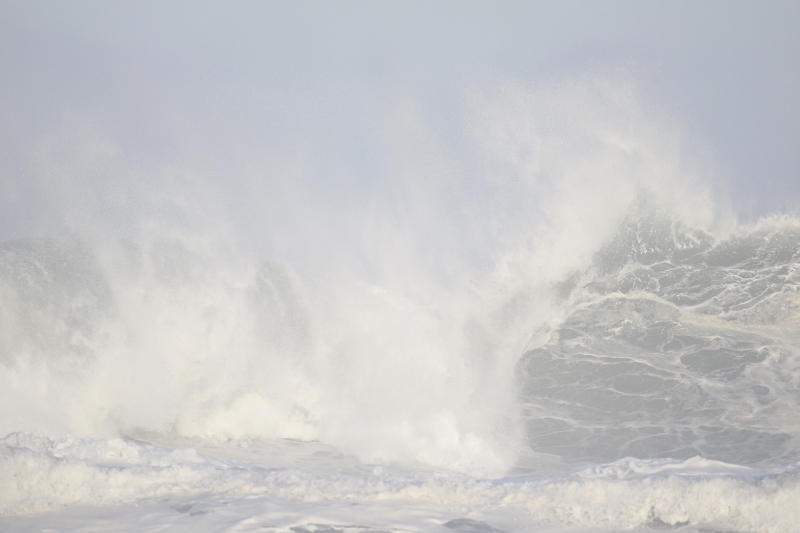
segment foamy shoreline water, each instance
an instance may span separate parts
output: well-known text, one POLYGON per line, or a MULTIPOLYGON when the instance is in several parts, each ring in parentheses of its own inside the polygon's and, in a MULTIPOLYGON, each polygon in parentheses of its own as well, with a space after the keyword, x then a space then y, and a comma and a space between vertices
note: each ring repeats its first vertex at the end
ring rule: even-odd
POLYGON ((552 528, 612 530, 705 524, 734 531, 791 532, 800 516, 792 502, 800 498, 800 465, 760 470, 696 458, 685 461, 630 459, 579 469, 564 475, 486 480, 445 471, 413 472, 375 466, 371 473, 313 474, 296 468, 276 468, 200 455, 193 449, 169 449, 117 439, 107 440, 68 439, 57 442, 18 433, 3 439, 0 467, 1 522, 23 530, 64 518, 60 531, 89 531, 106 523, 120 529, 142 527, 193 528, 197 531, 288 531, 318 523, 345 531, 340 525, 359 524, 361 530, 434 531, 442 527, 466 531, 480 531, 483 523, 502 530, 529 531, 552 528))

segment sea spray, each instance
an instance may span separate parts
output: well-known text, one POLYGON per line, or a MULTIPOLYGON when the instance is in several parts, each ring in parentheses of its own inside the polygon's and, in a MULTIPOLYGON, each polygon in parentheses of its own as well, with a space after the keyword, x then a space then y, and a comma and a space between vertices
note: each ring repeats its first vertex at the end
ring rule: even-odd
MULTIPOLYGON (((790 218, 766 220, 756 227, 737 226, 716 204, 703 169, 682 158, 677 132, 646 110, 631 84, 605 75, 589 75, 534 88, 507 83, 471 93, 468 104, 467 164, 451 160, 453 153, 431 142, 419 159, 396 164, 381 182, 343 192, 339 202, 324 203, 311 191, 326 169, 297 170, 264 205, 263 229, 222 199, 213 209, 215 181, 206 175, 197 197, 167 188, 150 191, 162 207, 132 230, 104 232, 97 226, 60 236, 0 244, 1 433, 11 435, 4 440, 3 468, 21 482, 3 486, 6 514, 29 513, 79 502, 110 505, 192 493, 213 513, 246 496, 288 512, 285 522, 254 508, 246 527, 325 529, 337 515, 352 524, 363 520, 366 507, 394 516, 391 505, 420 505, 421 523, 455 528, 504 526, 501 510, 525 524, 612 528, 711 523, 758 531, 787 531, 793 517, 778 512, 796 492, 797 428, 795 307, 798 222, 790 218), (254 234, 263 237, 274 254, 255 253, 254 234), (303 513, 323 516, 312 527, 303 513), (286 218, 271 227, 276 212, 286 218)), ((398 135, 414 146, 424 145, 434 134, 413 110, 406 110, 398 135)), ((413 150, 387 142, 387 152, 413 158, 413 150)), ((247 214, 262 196, 240 199, 247 214)), ((191 164, 170 172, 191 176, 191 164)))

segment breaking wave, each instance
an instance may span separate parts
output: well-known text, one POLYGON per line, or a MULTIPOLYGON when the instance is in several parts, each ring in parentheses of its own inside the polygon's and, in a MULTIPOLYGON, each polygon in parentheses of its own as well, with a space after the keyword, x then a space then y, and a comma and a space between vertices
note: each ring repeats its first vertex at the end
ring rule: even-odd
POLYGON ((472 95, 469 129, 480 172, 450 173, 439 182, 403 175, 361 210, 346 206, 293 227, 317 205, 298 193, 281 230, 303 252, 294 258, 253 258, 207 220, 199 228, 150 220, 138 233, 120 236, 96 230, 0 243, 0 436, 0 514, 22 526, 27 515, 79 504, 106 506, 145 505, 161 524, 203 519, 207 530, 235 521, 240 531, 265 527, 293 533, 446 529, 477 532, 545 527, 618 529, 676 527, 734 528, 739 531, 788 532, 797 523, 799 402, 800 222, 785 215, 742 226, 724 217, 701 173, 686 165, 671 131, 644 111, 630 87, 612 79, 589 78, 545 88, 502 87, 493 93, 472 95))

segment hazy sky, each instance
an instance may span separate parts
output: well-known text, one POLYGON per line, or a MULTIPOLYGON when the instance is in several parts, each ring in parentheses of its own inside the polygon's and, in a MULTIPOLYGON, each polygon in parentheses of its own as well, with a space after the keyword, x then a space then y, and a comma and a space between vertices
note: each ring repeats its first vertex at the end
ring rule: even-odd
MULTIPOLYGON (((800 6, 797 2, 675 1, 475 2, 471 1, 395 2, 25 2, 4 1, 0 11, 0 240, 51 231, 77 216, 72 210, 109 210, 101 218, 125 224, 142 195, 152 195, 155 181, 140 177, 189 162, 208 171, 209 195, 225 194, 228 206, 248 194, 247 179, 234 177, 275 165, 292 174, 282 156, 289 150, 352 177, 345 184, 336 178, 310 183, 332 195, 373 187, 369 178, 381 173, 380 155, 388 141, 374 136, 389 108, 407 102, 443 131, 456 131, 454 107, 466 88, 487 79, 531 83, 588 69, 624 71, 640 88, 651 106, 679 127, 690 150, 702 152, 729 190, 735 208, 743 217, 800 206, 800 6)), ((172 174, 163 194, 173 196, 196 182, 172 174)))

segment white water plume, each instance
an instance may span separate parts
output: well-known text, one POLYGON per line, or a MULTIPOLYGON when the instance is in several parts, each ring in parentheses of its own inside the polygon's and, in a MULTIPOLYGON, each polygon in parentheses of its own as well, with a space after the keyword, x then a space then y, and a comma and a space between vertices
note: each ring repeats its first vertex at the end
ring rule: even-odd
MULTIPOLYGON (((416 462, 484 475, 498 475, 512 467, 525 442, 514 366, 542 324, 560 321, 562 304, 553 299, 552 286, 588 264, 636 203, 650 202, 699 227, 709 227, 717 216, 704 176, 682 157, 678 135, 648 110, 631 84, 614 76, 587 74, 537 87, 506 83, 473 91, 460 111, 469 132, 454 143, 441 138, 447 131, 402 97, 397 112, 369 111, 388 120, 366 131, 378 138, 378 165, 353 180, 362 184, 325 200, 313 186, 359 169, 337 170, 322 160, 289 174, 295 152, 277 166, 274 183, 256 187, 246 173, 193 177, 197 164, 169 165, 132 187, 139 210, 134 230, 105 232, 99 225, 106 217, 93 200, 81 203, 76 236, 10 242, 2 246, 2 385, 0 433, 24 431, 47 435, 108 436, 152 433, 220 439, 256 437, 319 440, 373 463, 416 462), (263 227, 254 232, 252 212, 264 200, 263 227), (253 192, 231 201, 221 190, 234 187, 253 192), (267 248, 277 256, 252 259, 267 248), (253 246, 253 234, 262 236, 262 245, 253 246), (468 153, 466 164, 455 156, 468 153)), ((109 179, 124 184, 137 165, 102 158, 102 172, 123 172, 109 179)), ((60 166, 61 183, 79 193, 94 182, 77 175, 60 166)), ((328 155, 333 147, 322 145, 317 153, 328 155)))

